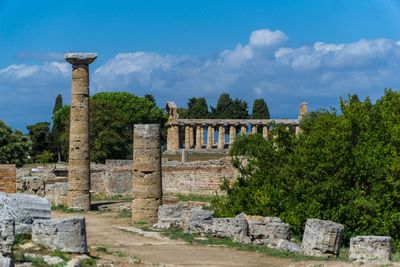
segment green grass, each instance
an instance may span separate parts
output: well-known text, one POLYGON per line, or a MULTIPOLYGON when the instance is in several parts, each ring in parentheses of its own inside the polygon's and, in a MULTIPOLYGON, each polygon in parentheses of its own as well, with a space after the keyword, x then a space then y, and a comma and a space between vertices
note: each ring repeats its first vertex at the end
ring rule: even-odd
POLYGON ((97 245, 96 247, 96 251, 103 253, 108 253, 108 248, 104 245, 97 245))
POLYGON ((128 255, 128 254, 122 251, 116 251, 111 254, 118 256, 119 257, 127 257, 128 255))
POLYGON ((123 210, 119 212, 118 213, 118 217, 121 218, 131 218, 132 216, 132 212, 128 210, 123 210))
POLYGON ((57 249, 51 253, 51 256, 55 256, 60 258, 64 260, 64 261, 68 261, 69 259, 68 254, 64 252, 63 252, 60 250, 57 249))
POLYGON ((81 267, 95 267, 96 265, 96 259, 91 258, 87 258, 87 259, 82 260, 80 264, 81 267))
POLYGON ((24 244, 31 240, 31 235, 29 234, 19 234, 15 235, 14 243, 14 247, 15 247, 21 244, 24 244))
POLYGON ((69 208, 63 205, 52 205, 51 208, 51 210, 56 210, 61 211, 65 213, 70 213, 79 212, 79 210, 76 210, 72 208, 69 208))

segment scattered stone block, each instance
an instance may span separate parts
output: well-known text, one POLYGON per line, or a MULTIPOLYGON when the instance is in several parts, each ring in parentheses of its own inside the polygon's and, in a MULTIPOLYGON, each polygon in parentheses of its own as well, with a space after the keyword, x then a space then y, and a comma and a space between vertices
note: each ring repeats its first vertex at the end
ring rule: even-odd
POLYGON ((35 176, 25 176, 18 179, 18 183, 17 184, 18 190, 25 193, 30 194, 39 195, 37 196, 44 197, 45 195, 45 188, 44 179, 43 177, 35 176))
POLYGON ((87 253, 87 244, 86 233, 85 218, 67 218, 63 219, 37 220, 33 223, 32 232, 32 241, 37 244, 53 249, 58 249, 64 252, 73 253, 87 253))
POLYGON ((0 192, 15 193, 16 191, 16 168, 15 164, 0 164, 0 192))
POLYGON ((211 232, 211 230, 213 223, 213 218, 214 212, 210 210, 205 210, 201 207, 193 207, 193 208, 186 210, 183 211, 181 228, 182 228, 184 232, 204 234, 211 232))
POLYGON ((387 263, 391 261, 391 238, 388 236, 359 236, 351 238, 350 243, 349 259, 352 261, 371 263, 376 263, 383 264, 387 263))
POLYGON ((330 221, 315 219, 308 219, 306 223, 302 241, 301 248, 302 252, 307 255, 316 256, 326 257, 337 256, 339 255, 339 250, 343 236, 344 227, 341 224, 330 221))
POLYGON ((0 255, 0 267, 14 267, 13 260, 11 258, 5 257, 1 257, 0 255))
POLYGON ((1 220, 0 223, 0 257, 12 257, 13 253, 13 245, 15 237, 15 228, 14 221, 10 220, 1 220))
POLYGON ((180 227, 180 226, 182 222, 183 209, 183 205, 181 204, 171 204, 169 205, 163 205, 159 207, 158 214, 158 220, 157 224, 154 225, 156 228, 165 229, 176 227, 176 228, 180 227))
POLYGON ((47 183, 45 189, 45 194, 46 198, 54 205, 57 206, 62 205, 67 206, 67 202, 68 184, 67 182, 57 182, 53 183, 47 183))
POLYGON ((214 218, 212 226, 212 234, 216 237, 226 238, 230 238, 236 241, 243 243, 249 243, 252 241, 248 235, 248 230, 249 228, 247 220, 240 218, 214 218))
POLYGON ((20 193, 10 194, 0 193, 0 218, 7 220, 15 220, 15 234, 26 233, 30 233, 32 224, 34 220, 39 219, 50 219, 51 207, 50 203, 47 199, 34 195, 20 193))

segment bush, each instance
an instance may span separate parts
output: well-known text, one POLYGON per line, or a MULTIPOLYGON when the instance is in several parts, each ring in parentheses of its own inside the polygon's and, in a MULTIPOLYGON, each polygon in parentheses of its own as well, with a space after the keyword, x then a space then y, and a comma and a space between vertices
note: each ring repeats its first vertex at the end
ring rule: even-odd
POLYGON ((224 182, 223 189, 227 191, 227 198, 214 198, 213 206, 219 216, 231 216, 243 211, 251 215, 278 216, 291 225, 295 234, 300 238, 307 218, 316 218, 336 221, 345 225, 345 241, 356 235, 391 235, 398 248, 400 236, 400 93, 386 89, 384 96, 373 105, 368 98, 362 102, 355 96, 351 96, 348 100, 340 102, 341 110, 340 115, 334 110, 323 110, 309 113, 301 123, 303 133, 298 138, 281 126, 274 126, 268 140, 264 140, 259 134, 239 137, 231 150, 234 165, 240 170, 240 176, 232 186, 224 182), (242 163, 243 156, 249 160, 247 164, 242 163))

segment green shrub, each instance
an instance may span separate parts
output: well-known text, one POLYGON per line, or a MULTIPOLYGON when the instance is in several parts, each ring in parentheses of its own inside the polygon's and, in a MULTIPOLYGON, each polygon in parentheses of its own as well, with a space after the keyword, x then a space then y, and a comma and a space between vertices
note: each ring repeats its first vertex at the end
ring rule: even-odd
POLYGON ((297 137, 282 126, 275 125, 271 131, 267 141, 259 134, 243 136, 237 139, 231 150, 233 165, 239 169, 240 175, 232 186, 226 182, 221 186, 227 193, 226 198, 214 197, 211 204, 218 216, 232 216, 243 211, 250 215, 278 216, 291 225, 294 233, 300 238, 307 218, 317 218, 336 221, 345 225, 345 243, 354 235, 390 235, 398 248, 400 239, 400 93, 386 89, 384 96, 373 105, 368 98, 363 102, 353 95, 346 101, 341 100, 341 113, 331 110, 322 110, 309 113, 301 123, 303 133, 297 137), (248 159, 248 164, 242 164, 243 156, 248 159))

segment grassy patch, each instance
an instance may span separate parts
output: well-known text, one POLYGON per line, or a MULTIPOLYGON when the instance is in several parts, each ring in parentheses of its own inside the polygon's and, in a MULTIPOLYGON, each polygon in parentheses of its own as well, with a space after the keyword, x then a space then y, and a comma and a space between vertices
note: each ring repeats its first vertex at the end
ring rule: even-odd
POLYGON ((114 255, 120 257, 126 257, 129 255, 125 252, 121 251, 116 251, 112 253, 114 255))
POLYGON ((29 234, 18 234, 16 235, 15 236, 14 243, 14 247, 20 245, 20 244, 24 244, 30 241, 31 239, 31 235, 29 234))
POLYGON ((108 248, 104 245, 97 245, 96 247, 96 251, 103 253, 108 253, 108 248))
POLYGON ((118 217, 121 218, 131 218, 132 216, 132 212, 128 210, 123 210, 119 212, 118 213, 118 217))
POLYGON ((51 208, 51 210, 54 210, 61 211, 65 213, 70 213, 79 212, 79 211, 72 208, 69 208, 63 205, 52 205, 51 208))
POLYGON ((400 251, 397 251, 393 253, 392 256, 392 261, 397 262, 399 262, 400 260, 400 251))
POLYGON ((69 259, 68 254, 60 250, 57 249, 51 253, 51 256, 55 256, 60 258, 64 260, 64 261, 68 261, 69 259))
POLYGON ((95 267, 96 265, 96 259, 90 258, 86 258, 88 259, 85 259, 80 262, 80 266, 83 267, 95 267))

